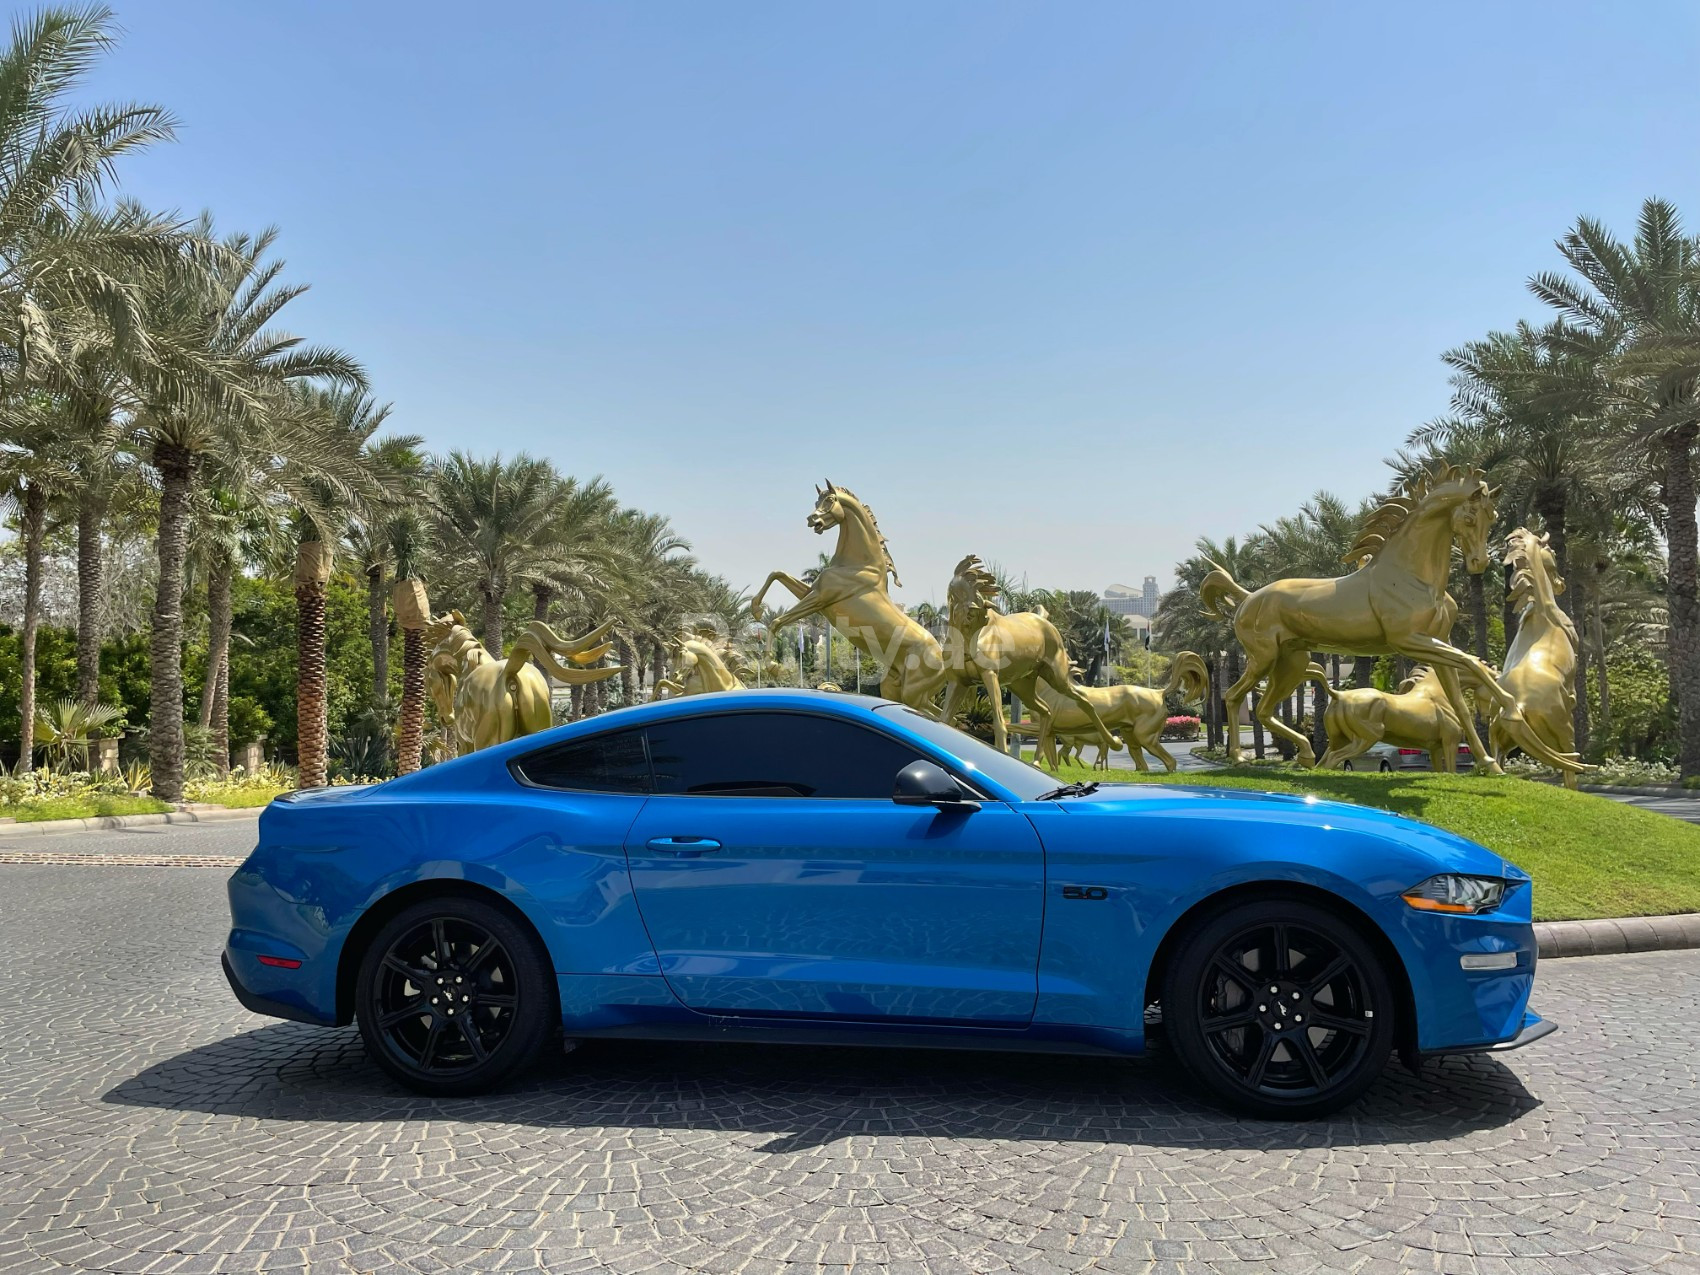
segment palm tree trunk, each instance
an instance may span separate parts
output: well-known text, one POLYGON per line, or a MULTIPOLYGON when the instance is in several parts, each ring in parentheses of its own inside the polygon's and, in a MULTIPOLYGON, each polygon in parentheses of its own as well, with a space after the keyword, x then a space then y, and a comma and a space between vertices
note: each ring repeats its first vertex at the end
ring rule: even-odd
POLYGON ((203 693, 202 723, 210 730, 213 756, 220 775, 228 775, 229 768, 228 686, 232 620, 232 594, 234 563, 229 551, 215 546, 209 566, 207 591, 209 620, 208 684, 203 693))
POLYGON ((581 685, 573 685, 570 689, 570 709, 573 720, 577 720, 585 716, 585 688, 581 685))
POLYGON ((1568 587, 1560 599, 1570 599, 1571 614, 1577 637, 1575 653, 1574 682, 1575 703, 1573 717, 1577 750, 1586 750, 1590 740, 1590 715, 1588 701, 1589 647, 1585 637, 1588 620, 1588 583, 1585 572, 1579 571, 1568 582, 1568 587))
POLYGON ((48 501, 45 489, 32 480, 24 490, 21 514, 21 530, 25 548, 25 593, 20 642, 21 687, 20 692, 20 752, 19 771, 32 771, 36 707, 36 647, 40 621, 44 546, 48 501))
MULTIPOLYGON (((1312 683, 1313 690, 1311 736, 1313 750, 1319 759, 1326 751, 1327 739, 1324 719, 1331 694, 1330 686, 1320 681, 1312 683)), ((1333 677, 1338 678, 1338 656, 1333 656, 1333 677)), ((1326 657, 1322 657, 1323 666, 1327 668, 1326 657)), ((1319 658, 1313 652, 1313 659, 1319 658)))
POLYGON ((615 653, 621 669, 619 679, 623 704, 629 706, 637 703, 637 682, 633 649, 624 636, 617 633, 614 640, 615 653))
POLYGON ((200 459, 193 451, 174 443, 156 443, 152 459, 161 479, 158 521, 158 578, 150 636, 149 760, 152 796, 170 803, 183 800, 184 765, 182 641, 183 637, 183 577, 190 525, 189 502, 200 459))
POLYGON ((425 688, 425 658, 423 630, 407 626, 403 630, 403 674, 398 726, 397 775, 412 773, 420 768, 424 728, 425 688))
POLYGON ((1472 643, 1475 655, 1486 664, 1490 659, 1488 636, 1488 614, 1485 583, 1486 572, 1469 573, 1469 587, 1471 611, 1472 643))
POLYGON ((328 777, 327 681, 325 648, 326 592, 331 562, 330 547, 319 541, 304 541, 299 545, 294 584, 297 612, 298 672, 297 690, 298 783, 301 788, 324 787, 328 777))
POLYGON ((532 588, 533 598, 533 619, 547 623, 550 609, 555 591, 546 585, 533 584, 532 588))
POLYGON ((77 697, 79 702, 91 707, 99 702, 100 649, 103 635, 100 626, 100 609, 103 578, 102 532, 107 509, 106 495, 92 487, 83 493, 78 502, 78 574, 77 697))
POLYGON ((482 624, 484 643, 487 650, 499 659, 503 657, 504 626, 503 605, 505 590, 499 581, 481 587, 482 607, 482 624))
POLYGON ((1261 720, 1258 714, 1261 701, 1261 694, 1254 690, 1249 697, 1249 702, 1251 713, 1251 722, 1254 756, 1260 760, 1265 759, 1265 736, 1261 720))
POLYGON ((1594 667, 1598 691, 1599 711, 1598 726, 1604 738, 1608 738, 1611 730, 1611 711, 1609 673, 1606 658, 1603 618, 1604 581, 1610 562, 1601 552, 1594 563, 1595 578, 1592 596, 1591 632, 1594 649, 1594 667))
POLYGON ((1696 519, 1696 491, 1693 455, 1700 424, 1689 424, 1667 432, 1663 499, 1669 564, 1669 655, 1671 694, 1678 708, 1680 768, 1684 780, 1700 775, 1700 531, 1696 519))
POLYGON ((372 700, 374 706, 388 701, 389 671, 389 628, 384 564, 380 561, 368 566, 365 573, 367 582, 368 630, 373 659, 372 700))

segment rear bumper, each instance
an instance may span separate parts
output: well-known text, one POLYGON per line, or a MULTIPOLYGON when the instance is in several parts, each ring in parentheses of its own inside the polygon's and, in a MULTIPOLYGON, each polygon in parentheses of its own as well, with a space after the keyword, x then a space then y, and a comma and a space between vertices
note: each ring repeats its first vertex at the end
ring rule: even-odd
POLYGON ((1522 1028, 1512 1038, 1498 1042, 1448 1047, 1419 1051, 1421 1058, 1441 1057, 1451 1055, 1501 1052, 1520 1048, 1544 1038, 1557 1030, 1557 1024, 1543 1019, 1532 1011, 1525 1011, 1522 1028))
POLYGON ((297 1006, 256 994, 243 985, 236 973, 228 956, 225 952, 221 957, 221 967, 234 995, 245 1008, 254 1013, 262 1015, 321 1026, 331 1025, 325 1019, 297 1006))

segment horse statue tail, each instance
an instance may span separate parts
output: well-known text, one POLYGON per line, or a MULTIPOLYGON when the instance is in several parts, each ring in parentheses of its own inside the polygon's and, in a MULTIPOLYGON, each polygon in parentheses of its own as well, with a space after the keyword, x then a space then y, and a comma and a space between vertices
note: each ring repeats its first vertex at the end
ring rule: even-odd
POLYGON ((1209 675, 1207 666, 1199 655, 1190 651, 1182 651, 1174 656, 1163 690, 1165 694, 1180 691, 1184 700, 1190 702, 1204 699, 1209 691, 1209 675))
POLYGON ((582 637, 571 641, 563 639, 541 620, 533 620, 512 644, 507 660, 505 674, 510 691, 517 690, 517 675, 528 659, 534 659, 554 680, 570 685, 582 685, 601 681, 619 674, 622 670, 620 666, 589 668, 607 654, 612 645, 603 640, 614 625, 611 619, 582 637), (574 668, 562 664, 556 656, 564 656, 574 668))
POLYGON ((1219 565, 1213 564, 1213 569, 1199 585, 1199 597, 1203 614, 1210 618, 1227 620, 1232 618, 1239 605, 1250 595, 1250 591, 1237 584, 1226 570, 1219 565))

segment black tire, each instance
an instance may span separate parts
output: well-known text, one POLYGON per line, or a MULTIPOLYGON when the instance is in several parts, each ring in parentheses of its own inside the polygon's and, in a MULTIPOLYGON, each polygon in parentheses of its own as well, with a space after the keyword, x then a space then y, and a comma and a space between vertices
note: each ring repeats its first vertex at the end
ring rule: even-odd
POLYGON ((1378 769, 1382 773, 1387 773, 1391 771, 1392 767, 1390 763, 1384 760, 1380 762, 1378 769))
POLYGON ((1353 771, 1354 767, 1352 761, 1349 759, 1342 763, 1342 769, 1346 771, 1353 771))
POLYGON ((555 980, 543 946, 531 928, 496 906, 471 898, 446 897, 421 901, 404 909, 380 929, 363 954, 356 990, 356 1018, 369 1055, 391 1076, 420 1093, 443 1096, 481 1093, 519 1074, 534 1061, 546 1037, 559 1023, 555 980))
POLYGON ((1221 1102, 1262 1119, 1307 1119, 1326 1115, 1356 1100, 1384 1069, 1394 1042, 1396 1008, 1387 973, 1375 948, 1353 923, 1309 901, 1276 899, 1233 906, 1202 918, 1180 941, 1165 973, 1162 1016, 1171 1046, 1185 1068, 1221 1102))

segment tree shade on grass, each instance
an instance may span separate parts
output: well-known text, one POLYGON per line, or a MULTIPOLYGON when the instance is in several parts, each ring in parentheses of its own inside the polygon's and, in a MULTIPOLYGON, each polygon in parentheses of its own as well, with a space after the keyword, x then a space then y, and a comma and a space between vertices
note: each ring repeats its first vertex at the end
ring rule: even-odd
MULTIPOLYGON (((1700 912, 1700 826, 1598 796, 1518 778, 1414 773, 1365 774, 1259 768, 1138 777, 1118 772, 1114 779, 1234 787, 1260 791, 1313 793, 1322 798, 1382 808, 1447 829, 1498 852, 1533 876, 1535 919, 1549 920, 1700 912)), ((1070 766, 1058 774, 1061 780, 1105 779, 1105 772, 1070 766)))

